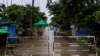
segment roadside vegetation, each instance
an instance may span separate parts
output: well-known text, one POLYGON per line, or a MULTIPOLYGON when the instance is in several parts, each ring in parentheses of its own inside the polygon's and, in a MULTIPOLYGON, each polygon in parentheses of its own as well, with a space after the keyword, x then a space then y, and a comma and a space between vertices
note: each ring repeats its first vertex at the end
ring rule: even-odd
POLYGON ((33 23, 35 23, 41 19, 45 20, 46 22, 47 17, 46 17, 44 12, 40 12, 40 11, 39 7, 34 7, 34 8, 30 5, 28 4, 25 6, 13 4, 13 5, 6 7, 4 6, 6 5, 1 5, 0 9, 2 10, 0 10, 2 13, 1 12, 0 17, 2 17, 2 20, 6 22, 15 22, 17 25, 17 30, 21 32, 23 32, 24 35, 28 33, 27 32, 29 33, 30 30, 29 30, 31 26, 35 24, 33 23), (32 22, 32 25, 31 24, 32 22))
POLYGON ((47 8, 48 8, 51 15, 54 15, 51 20, 52 20, 51 24, 53 25, 57 25, 62 31, 66 31, 65 30, 67 31, 67 35, 71 35, 70 32, 71 32, 70 25, 74 24, 76 27, 86 27, 92 29, 92 31, 91 35, 94 35, 96 38, 97 43, 97 47, 100 48, 100 37, 99 39, 100 33, 100 29, 99 31, 100 24, 97 25, 97 26, 93 26, 97 24, 96 23, 100 22, 100 1, 98 0, 58 0, 60 1, 51 2, 53 3, 48 3, 47 8), (98 27, 98 30, 97 28, 98 27), (97 30, 94 30, 95 29, 97 30))

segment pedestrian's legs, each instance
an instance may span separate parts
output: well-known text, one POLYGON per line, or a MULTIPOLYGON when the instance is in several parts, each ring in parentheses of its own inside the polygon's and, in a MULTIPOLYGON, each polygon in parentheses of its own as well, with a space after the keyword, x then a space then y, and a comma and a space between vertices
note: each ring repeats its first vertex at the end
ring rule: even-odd
POLYGON ((53 55, 54 49, 53 51, 54 47, 53 42, 49 42, 49 52, 50 56, 54 56, 53 55))

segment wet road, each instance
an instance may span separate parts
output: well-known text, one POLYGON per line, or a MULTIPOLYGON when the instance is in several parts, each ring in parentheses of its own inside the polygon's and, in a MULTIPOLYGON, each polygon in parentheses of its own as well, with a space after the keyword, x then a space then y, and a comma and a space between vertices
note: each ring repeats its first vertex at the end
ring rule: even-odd
MULTIPOLYGON (((62 37, 64 36, 60 37, 54 37, 54 35, 53 31, 49 28, 50 29, 46 28, 44 31, 44 35, 42 36, 34 37, 34 35, 31 39, 26 37, 28 39, 24 39, 22 42, 22 43, 17 44, 15 48, 13 50, 14 53, 13 54, 14 56, 89 56, 89 47, 76 44, 73 45, 68 43, 71 43, 69 42, 67 37, 62 37)), ((11 56, 12 54, 11 52, 8 48, 7 55, 11 56)), ((94 52, 90 54, 95 54, 95 52, 94 52)), ((91 56, 95 56, 97 55, 93 55, 91 56)))

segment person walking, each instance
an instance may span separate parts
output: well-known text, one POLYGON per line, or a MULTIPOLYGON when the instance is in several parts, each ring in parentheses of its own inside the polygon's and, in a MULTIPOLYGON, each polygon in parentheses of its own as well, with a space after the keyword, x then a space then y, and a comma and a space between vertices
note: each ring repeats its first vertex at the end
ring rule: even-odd
POLYGON ((58 34, 57 33, 57 27, 54 27, 53 30, 54 31, 54 35, 58 34))

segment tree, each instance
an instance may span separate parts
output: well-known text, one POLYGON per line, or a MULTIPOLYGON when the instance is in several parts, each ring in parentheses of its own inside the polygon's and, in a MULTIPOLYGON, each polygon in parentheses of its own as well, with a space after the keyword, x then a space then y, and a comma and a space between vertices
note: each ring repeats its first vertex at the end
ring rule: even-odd
POLYGON ((93 30, 94 35, 93 33, 93 35, 97 37, 96 38, 97 43, 100 43, 99 36, 100 36, 100 32, 99 28, 100 28, 98 25, 100 25, 100 24, 96 22, 100 21, 100 1, 98 0, 59 0, 59 1, 51 3, 48 7, 49 11, 51 15, 55 15, 54 16, 52 19, 52 23, 62 25, 62 27, 60 28, 64 29, 62 28, 67 28, 69 31, 70 27, 70 25, 73 21, 73 24, 76 24, 76 26, 83 27, 88 27, 93 30))
POLYGON ((99 10, 99 4, 98 0, 59 0, 59 1, 51 3, 48 7, 49 11, 51 15, 54 15, 54 18, 51 20, 56 20, 53 22, 57 22, 55 23, 57 24, 62 21, 62 23, 59 23, 63 26, 65 27, 63 27, 64 29, 67 25, 67 29, 70 28, 70 24, 73 24, 71 23, 78 25, 84 26, 88 26, 88 21, 91 20, 89 21, 93 20, 88 18, 95 18, 91 15, 96 11, 99 10), (82 24, 87 23, 84 25, 82 24))
POLYGON ((0 21, 3 17, 3 13, 2 13, 5 8, 5 5, 4 4, 0 4, 0 21))
POLYGON ((46 18, 45 13, 41 12, 40 13, 39 7, 34 7, 34 12, 31 10, 33 10, 32 6, 28 5, 24 6, 13 4, 15 5, 8 6, 7 9, 4 10, 3 13, 5 16, 4 20, 9 22, 10 21, 16 22, 18 25, 18 29, 22 28, 22 29, 26 31, 28 27, 29 29, 30 25, 31 22, 30 21, 32 16, 34 16, 34 18, 32 20, 33 25, 34 23, 41 19, 46 20, 46 18), (32 15, 30 14, 33 13, 32 15))

